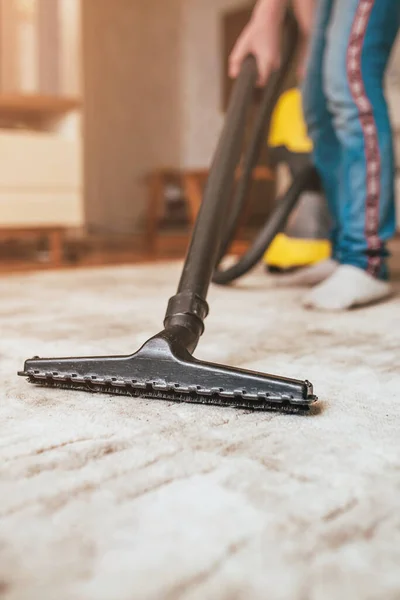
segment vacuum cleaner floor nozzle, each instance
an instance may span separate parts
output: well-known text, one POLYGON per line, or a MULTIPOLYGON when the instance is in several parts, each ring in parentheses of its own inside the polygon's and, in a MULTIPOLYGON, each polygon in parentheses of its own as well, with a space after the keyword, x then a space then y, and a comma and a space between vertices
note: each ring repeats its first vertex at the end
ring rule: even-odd
POLYGON ((139 351, 131 356, 88 358, 43 359, 37 358, 26 360, 24 370, 18 374, 27 378, 30 382, 40 386, 133 396, 179 402, 198 403, 267 411, 274 410, 281 412, 305 413, 317 399, 313 394, 312 385, 307 381, 300 381, 199 361, 192 356, 181 342, 178 335, 172 330, 164 330, 145 343, 139 351))

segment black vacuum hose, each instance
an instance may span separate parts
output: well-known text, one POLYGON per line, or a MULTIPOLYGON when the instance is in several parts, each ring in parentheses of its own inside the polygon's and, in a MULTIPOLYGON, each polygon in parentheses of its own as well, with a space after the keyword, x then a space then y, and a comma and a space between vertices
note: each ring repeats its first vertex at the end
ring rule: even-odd
POLYGON ((275 237, 284 227, 287 220, 302 193, 316 178, 315 168, 307 167, 297 175, 292 185, 288 191, 282 198, 277 200, 277 204, 265 225, 250 248, 236 264, 224 271, 220 266, 221 262, 228 251, 235 237, 251 183, 253 170, 259 158, 262 148, 269 133, 272 116, 284 84, 294 60, 300 37, 299 29, 295 18, 292 13, 288 10, 285 26, 285 41, 280 68, 271 74, 263 95, 256 120, 254 124, 248 148, 243 158, 242 174, 236 188, 230 211, 230 216, 221 243, 218 262, 213 275, 212 281, 217 284, 226 285, 245 274, 254 267, 260 261, 275 237))
POLYGON ((290 214, 294 208, 301 194, 311 186, 311 182, 317 179, 317 175, 314 167, 311 165, 302 169, 295 178, 292 184, 286 193, 278 200, 275 208, 249 250, 232 266, 224 270, 219 269, 215 271, 213 279, 214 283, 221 285, 226 285, 239 278, 254 268, 263 257, 266 251, 276 236, 283 228, 290 214))

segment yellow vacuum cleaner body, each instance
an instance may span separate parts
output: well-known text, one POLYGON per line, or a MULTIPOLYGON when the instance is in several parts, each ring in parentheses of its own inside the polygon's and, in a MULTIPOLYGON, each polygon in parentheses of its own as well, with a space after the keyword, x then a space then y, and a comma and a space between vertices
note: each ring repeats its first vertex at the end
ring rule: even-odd
MULTIPOLYGON (((290 216, 285 230, 277 235, 264 256, 265 265, 269 271, 287 271, 313 264, 329 257, 331 253, 331 246, 329 240, 330 220, 325 198, 322 193, 308 191, 303 193, 296 208, 290 216)), ((268 142, 271 164, 276 167, 277 189, 277 195, 284 193, 299 170, 304 167, 305 162, 311 162, 312 143, 308 136, 303 116, 301 96, 298 88, 292 88, 282 94, 273 114, 268 142)))

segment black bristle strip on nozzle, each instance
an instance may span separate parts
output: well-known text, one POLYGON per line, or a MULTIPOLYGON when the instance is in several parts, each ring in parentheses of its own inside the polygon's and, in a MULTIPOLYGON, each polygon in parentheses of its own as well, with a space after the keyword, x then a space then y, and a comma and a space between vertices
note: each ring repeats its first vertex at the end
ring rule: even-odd
POLYGON ((173 332, 165 330, 150 340, 134 355, 118 357, 61 359, 34 359, 26 361, 24 371, 19 375, 27 377, 30 382, 40 386, 107 394, 156 399, 168 401, 215 405, 265 411, 272 410, 281 412, 302 413, 307 412, 316 399, 308 382, 286 379, 204 362, 195 359, 180 342, 173 332))
POLYGON ((96 385, 92 383, 76 383, 68 379, 64 380, 56 380, 48 378, 39 380, 29 373, 21 372, 20 375, 27 376, 29 382, 45 388, 56 388, 64 390, 71 390, 84 392, 135 397, 143 399, 159 400, 168 402, 181 403, 202 404, 256 411, 269 411, 292 414, 307 414, 310 410, 311 404, 291 404, 290 400, 272 401, 255 402, 244 398, 238 395, 230 397, 223 397, 216 393, 209 396, 205 396, 198 392, 191 392, 186 394, 180 393, 175 390, 171 390, 164 392, 157 391, 150 385, 143 391, 134 388, 128 384, 125 387, 109 385, 96 385))

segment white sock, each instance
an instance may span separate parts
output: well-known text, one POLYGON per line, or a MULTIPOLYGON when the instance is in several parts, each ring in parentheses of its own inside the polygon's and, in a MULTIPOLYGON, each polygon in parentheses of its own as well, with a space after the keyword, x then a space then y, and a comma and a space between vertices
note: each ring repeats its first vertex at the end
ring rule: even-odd
POLYGON ((307 287, 317 285, 332 275, 339 265, 334 259, 327 259, 310 266, 301 268, 292 273, 273 276, 277 286, 288 287, 292 286, 307 287))
POLYGON ((389 283, 375 278, 362 269, 348 265, 340 265, 330 277, 312 290, 306 295, 303 301, 303 305, 307 308, 336 311, 345 310, 355 307, 373 303, 382 300, 390 295, 391 288, 389 283))

